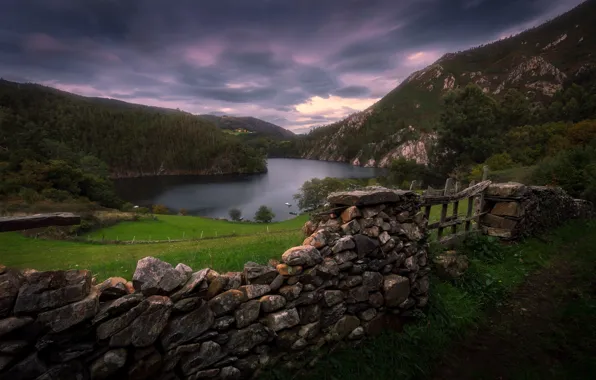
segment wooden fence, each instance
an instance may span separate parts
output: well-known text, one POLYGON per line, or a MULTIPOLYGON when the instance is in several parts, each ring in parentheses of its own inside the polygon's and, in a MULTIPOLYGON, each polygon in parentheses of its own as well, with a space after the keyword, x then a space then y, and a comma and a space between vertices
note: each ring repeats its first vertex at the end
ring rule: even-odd
MULTIPOLYGON (((478 231, 479 219, 483 214, 484 192, 491 183, 488 179, 488 167, 485 166, 483 172, 483 180, 477 184, 473 180, 466 189, 460 190, 460 184, 451 178, 447 179, 445 185, 444 189, 433 189, 429 186, 422 196, 425 216, 429 223, 427 227, 429 231, 437 230, 437 240, 441 245, 452 246, 465 239, 469 235, 478 231), (431 210, 434 205, 434 207, 441 206, 441 211, 439 221, 430 223, 431 210), (463 216, 459 214, 459 208, 460 202, 467 202, 467 212, 463 216), (452 213, 448 216, 450 204, 452 207, 452 213), (463 230, 457 228, 462 225, 464 226, 463 230)), ((413 181, 411 188, 416 185, 413 181)))

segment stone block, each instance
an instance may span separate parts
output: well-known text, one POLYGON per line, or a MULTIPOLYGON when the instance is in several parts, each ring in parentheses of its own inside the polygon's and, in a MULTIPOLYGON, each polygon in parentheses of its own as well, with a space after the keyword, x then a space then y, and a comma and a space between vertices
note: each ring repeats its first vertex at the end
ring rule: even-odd
POLYGON ((394 203, 400 201, 402 195, 408 194, 412 192, 397 190, 392 190, 381 187, 372 187, 365 190, 358 190, 354 191, 333 193, 329 195, 327 199, 330 204, 344 206, 368 206, 377 205, 385 203, 394 203))
POLYGON ((517 202, 498 202, 492 207, 491 214, 499 216, 520 217, 521 215, 521 205, 517 202))
POLYGON ((153 257, 146 257, 139 260, 133 276, 133 284, 135 289, 141 291, 145 296, 158 295, 165 295, 176 289, 185 283, 187 279, 186 275, 177 270, 169 264, 153 257))
POLYGON ((514 220, 491 214, 486 214, 481 217, 481 225, 488 227, 492 227, 500 229, 511 230, 515 229, 518 223, 516 220, 514 220))
POLYGON ((66 305, 73 302, 80 301, 88 295, 91 288, 91 273, 86 270, 70 270, 68 271, 49 271, 45 272, 29 271, 24 273, 25 281, 21 287, 13 310, 15 314, 20 314, 37 312, 52 309, 66 305))
POLYGON ((524 196, 527 192, 527 188, 524 184, 512 182, 503 183, 492 184, 485 190, 485 195, 490 197, 511 198, 515 198, 524 196))

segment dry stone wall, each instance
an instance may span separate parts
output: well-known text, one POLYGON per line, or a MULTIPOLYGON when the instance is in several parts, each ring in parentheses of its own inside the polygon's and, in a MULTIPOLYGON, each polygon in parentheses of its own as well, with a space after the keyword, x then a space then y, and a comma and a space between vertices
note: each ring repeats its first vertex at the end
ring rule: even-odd
POLYGON ((261 367, 278 363, 295 367, 338 342, 357 342, 399 321, 427 303, 429 286, 425 227, 427 223, 420 211, 420 199, 413 193, 376 188, 369 191, 331 194, 329 201, 335 210, 304 226, 308 236, 302 245, 285 251, 278 262, 273 261, 266 265, 246 262, 243 272, 219 273, 209 268, 196 271, 181 263, 176 267, 152 257, 140 259, 131 282, 121 278, 111 278, 97 285, 93 284, 92 274, 86 270, 52 271, 16 270, 0 266, 0 379, 20 380, 33 379, 239 379, 254 376, 261 367))
POLYGON ((490 185, 485 194, 484 214, 481 218, 481 223, 484 233, 492 236, 496 236, 505 239, 516 239, 533 236, 560 225, 568 220, 578 218, 587 218, 593 216, 593 208, 591 203, 584 200, 574 199, 561 189, 553 187, 529 186, 517 183, 501 183, 490 185))

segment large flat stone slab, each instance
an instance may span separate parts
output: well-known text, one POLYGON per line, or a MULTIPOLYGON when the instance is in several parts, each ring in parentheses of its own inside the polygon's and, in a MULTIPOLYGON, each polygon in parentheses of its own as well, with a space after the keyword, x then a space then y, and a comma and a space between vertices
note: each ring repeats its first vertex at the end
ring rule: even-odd
POLYGON ((485 195, 489 197, 508 198, 516 198, 521 197, 526 194, 528 189, 526 185, 520 183, 512 182, 503 183, 491 184, 486 190, 485 195))
POLYGON ((346 192, 338 192, 330 194, 327 199, 329 203, 333 205, 352 206, 368 206, 386 203, 399 202, 405 194, 406 195, 415 196, 415 193, 409 191, 397 190, 393 190, 382 187, 371 187, 364 190, 358 190, 346 192))

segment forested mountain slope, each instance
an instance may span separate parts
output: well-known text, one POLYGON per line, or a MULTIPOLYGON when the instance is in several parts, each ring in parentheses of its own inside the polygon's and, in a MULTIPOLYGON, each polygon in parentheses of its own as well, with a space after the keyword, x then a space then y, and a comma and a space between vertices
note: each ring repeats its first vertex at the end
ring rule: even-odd
POLYGON ((222 129, 230 130, 245 129, 251 132, 276 139, 290 139, 296 135, 292 132, 279 126, 254 117, 215 116, 217 115, 204 114, 199 116, 213 123, 217 126, 222 129))
POLYGON ((20 162, 26 159, 36 160, 61 159, 66 155, 91 155, 107 163, 111 177, 180 174, 209 174, 258 172, 266 170, 264 155, 232 136, 223 132, 211 123, 199 117, 179 111, 137 105, 108 99, 88 98, 34 84, 21 84, 0 80, 0 161, 9 162, 18 171, 20 162))
POLYGON ((596 67, 596 0, 589 0, 568 12, 540 26, 509 38, 462 52, 447 54, 433 64, 411 75, 396 88, 367 110, 355 114, 337 123, 314 130, 306 138, 306 147, 302 152, 303 158, 350 162, 355 165, 378 166, 388 166, 394 158, 404 157, 424 163, 428 161, 429 147, 433 145, 436 137, 434 129, 442 108, 442 98, 450 90, 463 87, 472 82, 481 87, 483 92, 500 100, 509 89, 516 89, 528 98, 536 107, 547 106, 556 92, 562 88, 564 83, 572 81, 581 73, 596 67))

